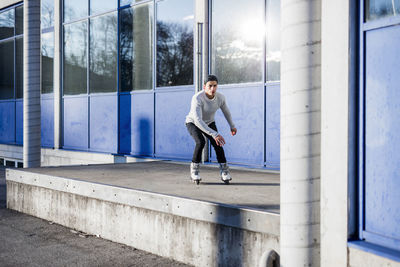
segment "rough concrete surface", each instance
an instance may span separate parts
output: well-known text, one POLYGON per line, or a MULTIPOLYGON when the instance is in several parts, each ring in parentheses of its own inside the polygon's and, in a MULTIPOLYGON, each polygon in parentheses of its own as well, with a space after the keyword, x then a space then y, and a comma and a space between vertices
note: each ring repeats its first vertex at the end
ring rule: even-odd
POLYGON ((56 224, 30 216, 10 210, 6 209, 6 196, 5 173, 4 167, 0 166, 0 266, 167 266, 189 266, 187 265, 164 258, 120 244, 101 239, 94 236, 88 236, 56 224))
POLYGON ((278 173, 272 173, 268 171, 253 169, 243 169, 231 167, 231 172, 233 179, 229 186, 222 183, 219 177, 219 169, 214 165, 202 165, 200 168, 200 173, 202 180, 198 186, 191 182, 189 178, 189 165, 184 163, 164 161, 155 161, 151 162, 143 162, 116 164, 108 164, 73 166, 53 167, 33 168, 23 169, 30 172, 81 180, 90 182, 129 188, 162 194, 231 205, 276 213, 280 212, 280 178, 278 173))

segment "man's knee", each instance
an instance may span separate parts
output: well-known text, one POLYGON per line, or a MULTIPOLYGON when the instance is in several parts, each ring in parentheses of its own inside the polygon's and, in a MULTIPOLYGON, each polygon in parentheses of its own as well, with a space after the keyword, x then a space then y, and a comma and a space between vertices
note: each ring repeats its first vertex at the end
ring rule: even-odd
POLYGON ((202 149, 203 147, 204 149, 205 143, 206 143, 204 139, 200 139, 196 140, 196 146, 197 146, 202 149))

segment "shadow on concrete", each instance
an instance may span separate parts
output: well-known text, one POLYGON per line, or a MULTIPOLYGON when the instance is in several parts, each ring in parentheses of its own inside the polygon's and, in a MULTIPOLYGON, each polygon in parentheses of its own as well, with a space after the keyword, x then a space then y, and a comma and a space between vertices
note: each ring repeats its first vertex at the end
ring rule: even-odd
MULTIPOLYGON (((254 183, 236 182, 231 182, 231 185, 246 186, 280 186, 280 184, 278 183, 254 183)), ((224 184, 219 181, 217 182, 202 182, 203 185, 211 185, 226 186, 230 186, 224 184)))

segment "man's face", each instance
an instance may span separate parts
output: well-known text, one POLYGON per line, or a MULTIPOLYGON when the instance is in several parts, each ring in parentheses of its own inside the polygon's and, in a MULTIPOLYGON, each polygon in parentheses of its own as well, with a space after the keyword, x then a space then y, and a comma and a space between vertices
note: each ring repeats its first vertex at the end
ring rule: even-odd
POLYGON ((211 99, 214 98, 215 95, 217 90, 218 83, 215 81, 208 81, 204 86, 204 90, 207 97, 211 99))

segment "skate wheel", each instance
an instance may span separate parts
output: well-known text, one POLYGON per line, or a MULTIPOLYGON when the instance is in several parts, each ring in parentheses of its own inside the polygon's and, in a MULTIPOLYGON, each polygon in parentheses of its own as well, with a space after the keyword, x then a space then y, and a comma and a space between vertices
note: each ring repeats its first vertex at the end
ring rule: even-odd
POLYGON ((227 180, 223 181, 223 182, 228 185, 229 183, 230 185, 230 181, 228 180, 227 180))

